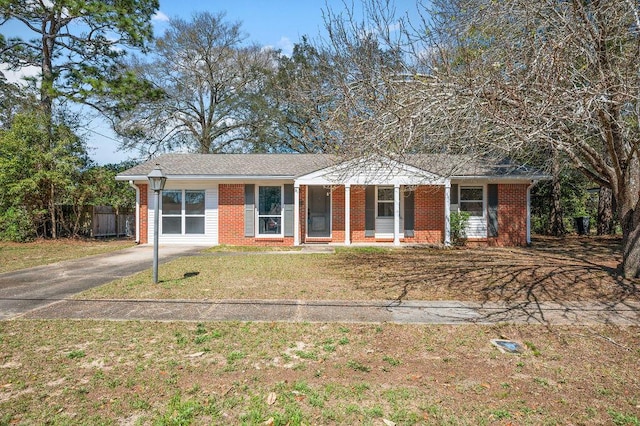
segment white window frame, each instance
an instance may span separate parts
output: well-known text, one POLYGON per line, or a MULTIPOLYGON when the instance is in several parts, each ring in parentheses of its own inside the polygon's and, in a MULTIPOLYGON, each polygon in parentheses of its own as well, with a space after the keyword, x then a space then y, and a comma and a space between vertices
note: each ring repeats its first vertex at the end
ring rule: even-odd
POLYGON ((391 200, 381 200, 379 197, 379 190, 382 189, 391 190, 392 196, 394 193, 394 187, 392 186, 380 185, 382 186, 376 186, 376 216, 375 214, 376 219, 381 218, 390 219, 394 218, 393 210, 394 202, 393 195, 391 200), (389 216, 379 216, 379 204, 390 204, 392 207, 391 212, 393 213, 389 216))
MULTIPOLYGON (((376 196, 376 200, 375 219, 393 219, 395 215, 387 216, 378 216, 378 202, 387 203, 394 205, 394 199, 388 200, 379 200, 378 195, 379 195, 378 190, 380 188, 385 189, 389 189, 394 190, 394 185, 377 185, 375 191, 376 196)), ((401 187, 399 196, 400 206, 400 219, 404 219, 404 203, 405 193, 401 187)))
POLYGON ((162 195, 160 198, 161 207, 160 208, 160 235, 172 236, 173 235, 205 235, 206 231, 206 191, 198 189, 167 189, 162 192, 181 192, 181 209, 180 214, 165 214, 162 204, 162 195), (204 197, 205 208, 202 214, 186 214, 186 192, 201 192, 204 197), (181 233, 171 233, 165 234, 163 227, 163 217, 179 217, 181 220, 181 233), (186 218, 201 217, 203 220, 203 233, 186 233, 186 218))
POLYGON ((255 234, 257 238, 284 238, 284 185, 278 184, 262 183, 264 184, 257 183, 255 186, 255 234), (260 187, 280 187, 280 215, 260 215, 260 187), (265 234, 260 233, 260 217, 271 217, 280 218, 280 234, 275 234, 271 233, 265 234))
POLYGON ((470 215, 470 218, 486 218, 486 185, 480 184, 475 185, 471 184, 467 185, 458 185, 458 211, 463 213, 462 207, 464 203, 473 203, 482 202, 482 215, 470 215), (463 189, 482 189, 482 200, 462 200, 462 193, 463 189))

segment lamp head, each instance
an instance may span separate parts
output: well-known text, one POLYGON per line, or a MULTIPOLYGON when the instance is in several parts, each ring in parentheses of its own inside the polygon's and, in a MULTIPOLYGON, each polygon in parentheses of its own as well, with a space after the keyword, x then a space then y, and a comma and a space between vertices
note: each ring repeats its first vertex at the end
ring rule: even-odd
POLYGON ((155 168, 148 174, 148 178, 150 187, 153 191, 160 191, 164 189, 165 183, 167 179, 163 173, 161 168, 159 164, 156 164, 155 168))

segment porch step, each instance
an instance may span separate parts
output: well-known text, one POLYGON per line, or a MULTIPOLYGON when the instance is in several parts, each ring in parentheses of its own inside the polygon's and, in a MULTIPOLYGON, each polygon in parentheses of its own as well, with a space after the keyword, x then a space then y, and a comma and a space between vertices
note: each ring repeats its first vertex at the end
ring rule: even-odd
POLYGON ((321 244, 315 243, 317 244, 306 244, 302 245, 302 252, 313 253, 335 253, 335 247, 327 244, 321 244))

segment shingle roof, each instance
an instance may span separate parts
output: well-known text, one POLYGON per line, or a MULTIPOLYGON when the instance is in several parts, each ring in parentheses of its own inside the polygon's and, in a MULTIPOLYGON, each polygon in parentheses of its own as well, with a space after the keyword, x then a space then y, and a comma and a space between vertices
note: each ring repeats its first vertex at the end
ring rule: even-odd
POLYGON ((119 174, 121 178, 141 176, 145 176, 154 168, 155 164, 159 164, 166 175, 230 176, 292 177, 292 178, 316 171, 334 164, 335 160, 334 156, 323 154, 166 154, 136 166, 119 174))
POLYGON ((445 177, 488 177, 511 178, 521 178, 544 177, 540 171, 530 167, 514 163, 507 159, 499 160, 489 159, 468 155, 434 154, 419 154, 406 156, 406 163, 420 169, 425 170, 437 175, 445 177))
MULTIPOLYGON (((120 173, 117 179, 124 180, 145 178, 156 164, 160 164, 164 173, 169 176, 229 177, 263 177, 296 178, 334 165, 340 161, 339 157, 326 154, 165 154, 120 173)), ((511 178, 539 178, 543 176, 539 171, 506 161, 490 161, 467 155, 432 154, 434 155, 409 155, 397 161, 443 177, 488 177, 511 178)))

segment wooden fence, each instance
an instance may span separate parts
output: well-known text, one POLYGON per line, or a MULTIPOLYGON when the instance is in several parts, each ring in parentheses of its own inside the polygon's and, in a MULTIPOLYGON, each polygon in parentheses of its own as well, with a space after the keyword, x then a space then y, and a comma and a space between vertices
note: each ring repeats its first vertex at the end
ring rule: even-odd
POLYGON ((120 209, 117 215, 114 208, 107 206, 86 206, 56 205, 57 225, 57 236, 62 237, 124 237, 122 236, 130 237, 135 235, 135 217, 134 210, 130 209, 120 209))
POLYGON ((128 211, 124 213, 116 214, 115 210, 111 207, 105 206, 94 206, 92 216, 92 228, 91 237, 116 237, 125 236, 129 237, 134 235, 135 231, 135 215, 128 211))

